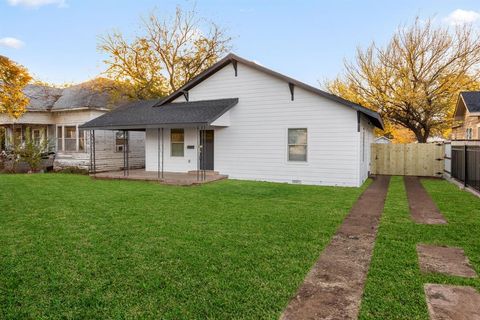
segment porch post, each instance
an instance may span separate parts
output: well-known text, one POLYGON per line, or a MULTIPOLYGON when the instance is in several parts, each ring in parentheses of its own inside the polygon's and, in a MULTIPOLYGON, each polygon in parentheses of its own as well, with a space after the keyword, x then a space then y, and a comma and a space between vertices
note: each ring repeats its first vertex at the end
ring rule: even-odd
POLYGON ((157 128, 157 179, 160 180, 160 149, 161 145, 160 136, 160 128, 157 128))
POLYGON ((126 151, 126 163, 127 177, 129 174, 129 131, 125 131, 125 135, 126 151))
POLYGON ((197 168, 196 172, 197 180, 198 182, 200 179, 199 171, 200 169, 200 129, 201 128, 197 127, 197 140, 196 138, 197 146, 197 168))
POLYGON ((127 164, 126 155, 126 132, 127 131, 123 130, 123 165, 124 177, 127 176, 127 172, 126 168, 127 164))
POLYGON ((95 143, 96 145, 95 134, 95 130, 90 130, 90 160, 91 158, 90 166, 91 170, 90 168, 91 173, 96 174, 96 148, 95 143))
POLYGON ((162 180, 164 177, 164 128, 161 128, 161 133, 162 139, 161 144, 162 154, 161 174, 162 180))

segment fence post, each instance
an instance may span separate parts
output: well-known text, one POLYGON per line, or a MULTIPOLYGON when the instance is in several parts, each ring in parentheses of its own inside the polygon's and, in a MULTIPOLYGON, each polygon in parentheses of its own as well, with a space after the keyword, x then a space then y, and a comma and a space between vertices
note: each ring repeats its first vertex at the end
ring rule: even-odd
POLYGON ((465 143, 464 148, 464 187, 467 187, 467 180, 468 178, 467 173, 468 175, 467 167, 468 163, 467 156, 467 146, 465 143))

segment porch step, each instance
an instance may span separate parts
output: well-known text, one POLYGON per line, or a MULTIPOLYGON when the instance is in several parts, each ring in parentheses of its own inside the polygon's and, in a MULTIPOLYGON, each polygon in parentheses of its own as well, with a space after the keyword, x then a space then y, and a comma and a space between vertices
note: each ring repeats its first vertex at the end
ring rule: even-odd
MULTIPOLYGON (((205 174, 208 176, 212 176, 219 175, 219 172, 217 171, 209 170, 205 170, 205 174)), ((199 170, 201 171, 195 170, 190 170, 192 171, 188 171, 188 174, 192 175, 196 175, 198 171, 200 173, 203 171, 199 170)))

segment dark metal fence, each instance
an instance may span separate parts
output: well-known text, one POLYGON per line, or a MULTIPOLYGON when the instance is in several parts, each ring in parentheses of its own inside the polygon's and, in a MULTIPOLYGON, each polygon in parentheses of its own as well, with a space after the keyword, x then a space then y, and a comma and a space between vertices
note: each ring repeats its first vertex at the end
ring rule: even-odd
POLYGON ((452 177, 464 183, 464 185, 480 191, 480 146, 476 145, 474 146, 464 145, 462 146, 452 146, 451 169, 451 173, 452 177))

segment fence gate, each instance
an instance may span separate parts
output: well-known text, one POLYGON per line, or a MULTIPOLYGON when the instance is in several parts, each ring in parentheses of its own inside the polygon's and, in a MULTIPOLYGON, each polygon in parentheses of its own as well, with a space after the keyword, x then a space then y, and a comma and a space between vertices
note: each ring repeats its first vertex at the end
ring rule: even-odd
POLYGON ((410 144, 372 144, 371 161, 371 174, 396 175, 419 176, 425 176, 442 177, 444 166, 444 145, 431 143, 412 143, 410 144))

